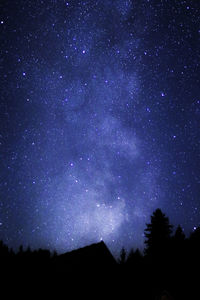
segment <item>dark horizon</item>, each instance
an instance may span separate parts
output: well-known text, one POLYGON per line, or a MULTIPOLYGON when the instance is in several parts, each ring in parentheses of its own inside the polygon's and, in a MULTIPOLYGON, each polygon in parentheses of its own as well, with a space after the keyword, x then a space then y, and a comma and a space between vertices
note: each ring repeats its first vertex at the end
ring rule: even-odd
POLYGON ((97 294, 104 299, 105 294, 125 298, 131 295, 133 299, 170 300, 197 299, 199 292, 198 286, 199 280, 198 271, 200 267, 200 226, 187 239, 180 225, 172 235, 172 226, 169 221, 169 219, 160 209, 156 209, 151 216, 151 222, 147 224, 144 232, 145 238, 145 250, 143 254, 137 249, 132 249, 128 254, 124 248, 121 248, 120 256, 116 261, 106 245, 103 241, 66 253, 59 255, 43 249, 31 252, 31 248, 24 250, 21 246, 17 254, 10 250, 0 241, 1 288, 4 288, 4 282, 12 291, 17 285, 17 294, 15 290, 15 297, 25 295, 34 289, 37 294, 44 291, 46 296, 53 295, 52 293, 70 295, 71 291, 78 291, 87 296, 87 298, 90 292, 97 294))
MULTIPOLYGON (((6 244, 5 241, 1 240, 0 241, 4 243, 4 245, 8 247, 8 250, 12 252, 16 255, 21 251, 25 252, 27 251, 36 252, 41 250, 44 251, 49 251, 50 255, 52 256, 55 254, 59 256, 61 256, 72 253, 75 253, 83 249, 86 249, 91 247, 92 246, 98 245, 102 243, 110 252, 113 256, 116 261, 116 262, 120 260, 121 251, 124 250, 126 254, 126 259, 132 251, 139 251, 143 256, 145 253, 145 246, 146 248, 145 241, 145 237, 144 239, 144 243, 142 248, 140 248, 133 244, 131 248, 127 249, 124 245, 115 252, 112 251, 112 248, 109 248, 109 244, 108 246, 105 241, 101 240, 102 241, 97 241, 93 243, 84 245, 85 246, 74 248, 76 249, 67 250, 67 249, 62 252, 60 252, 55 249, 51 249, 47 247, 31 247, 30 245, 26 246, 22 244, 18 245, 18 247, 13 248, 6 244)), ((196 229, 191 230, 189 234, 185 234, 184 230, 180 225, 180 224, 176 227, 172 224, 171 224, 169 219, 163 211, 162 213, 168 218, 171 228, 171 232, 170 237, 172 238, 176 236, 176 234, 177 230, 181 228, 182 231, 185 237, 185 240, 189 240, 194 233, 195 235, 195 232, 199 232, 200 228, 200 226, 195 228, 196 229)), ((161 209, 157 208, 153 213, 161 209)), ((145 229, 144 231, 144 237, 145 235, 145 229)), ((146 223, 146 229, 147 227, 148 223, 147 225, 146 223)))

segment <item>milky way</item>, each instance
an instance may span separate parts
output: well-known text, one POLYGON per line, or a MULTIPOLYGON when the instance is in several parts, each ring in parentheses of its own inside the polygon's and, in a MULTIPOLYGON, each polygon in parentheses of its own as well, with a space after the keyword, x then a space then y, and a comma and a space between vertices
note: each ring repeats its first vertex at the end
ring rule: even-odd
POLYGON ((62 252, 77 248, 103 239, 114 254, 122 248, 143 247, 145 226, 154 210, 159 207, 167 214, 174 225, 181 224, 187 234, 200 224, 200 163, 200 122, 199 46, 200 28, 200 6, 198 1, 137 0, 59 1, 1 1, 1 107, 0 148, 1 162, 0 237, 11 247, 17 248, 20 244, 34 248, 43 247, 62 252))

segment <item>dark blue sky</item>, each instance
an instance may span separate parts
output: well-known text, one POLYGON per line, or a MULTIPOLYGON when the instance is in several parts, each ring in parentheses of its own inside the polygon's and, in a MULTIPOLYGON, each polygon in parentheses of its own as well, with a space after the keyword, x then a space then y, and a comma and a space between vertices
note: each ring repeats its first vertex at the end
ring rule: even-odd
POLYGON ((122 248, 143 247, 145 223, 149 222, 152 211, 159 207, 165 212, 175 226, 181 224, 187 234, 200 224, 200 68, 200 1, 160 0, 126 0, 50 1, 1 0, 0 39, 1 50, 0 153, 1 157, 0 180, 1 189, 0 204, 0 237, 10 246, 16 248, 19 244, 55 249, 61 253, 103 239, 114 254, 122 248))

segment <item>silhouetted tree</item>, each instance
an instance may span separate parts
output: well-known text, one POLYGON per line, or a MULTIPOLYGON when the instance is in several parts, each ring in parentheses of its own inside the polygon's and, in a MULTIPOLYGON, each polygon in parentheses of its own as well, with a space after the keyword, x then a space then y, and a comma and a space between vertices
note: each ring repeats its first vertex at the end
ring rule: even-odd
POLYGON ((127 262, 128 264, 132 264, 134 262, 135 254, 134 249, 131 249, 127 257, 127 262))
POLYGON ((56 258, 58 255, 57 251, 55 250, 54 250, 52 255, 52 259, 56 258))
POLYGON ((200 227, 198 227, 195 229, 194 230, 190 235, 189 239, 193 242, 198 243, 200 242, 200 227))
POLYGON ((171 246, 172 255, 176 261, 179 260, 179 261, 183 259, 184 254, 186 250, 186 238, 184 233, 183 230, 179 224, 172 239, 172 248, 171 246))
POLYGON ((126 263, 130 265, 137 265, 141 262, 142 258, 143 258, 141 253, 139 249, 137 248, 135 252, 134 249, 131 249, 127 257, 126 263))
POLYGON ((187 240, 183 231, 183 230, 179 224, 171 240, 170 250, 169 257, 170 255, 170 260, 168 264, 169 269, 173 270, 173 272, 174 284, 176 281, 177 285, 179 280, 179 284, 183 279, 182 276, 185 272, 187 268, 187 264, 186 257, 188 257, 189 253, 189 252, 186 247, 188 246, 187 240))
POLYGON ((193 255, 193 259, 198 259, 199 263, 200 261, 200 254, 199 256, 200 252, 200 227, 196 228, 190 235, 189 237, 190 247, 190 251, 192 257, 193 255))
POLYGON ((145 235, 146 239, 145 242, 146 246, 145 250, 145 254, 150 256, 157 257, 163 254, 163 250, 164 252, 169 244, 169 242, 172 231, 172 225, 169 224, 169 220, 161 210, 162 209, 156 209, 151 217, 151 223, 147 224, 147 226, 145 230, 145 235))
POLYGON ((179 224, 175 232, 174 236, 175 240, 179 242, 180 240, 180 242, 185 240, 185 235, 183 231, 183 230, 179 224))
POLYGON ((125 264, 126 258, 126 251, 124 247, 121 249, 119 261, 119 265, 120 263, 121 265, 125 264))
POLYGON ((9 250, 7 246, 7 245, 4 244, 3 241, 0 241, 0 257, 7 257, 9 254, 9 250))
POLYGON ((23 245, 21 245, 20 244, 18 253, 21 257, 22 256, 24 252, 23 247, 23 245))
POLYGON ((31 249, 29 245, 26 250, 26 252, 29 256, 31 253, 31 249))

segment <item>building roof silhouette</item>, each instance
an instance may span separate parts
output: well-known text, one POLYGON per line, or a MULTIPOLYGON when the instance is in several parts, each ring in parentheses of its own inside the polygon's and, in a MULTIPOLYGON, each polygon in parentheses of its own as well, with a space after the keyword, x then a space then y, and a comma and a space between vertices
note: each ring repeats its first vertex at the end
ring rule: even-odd
POLYGON ((108 268, 113 266, 117 264, 114 258, 109 250, 103 241, 81 248, 59 255, 56 259, 56 269, 59 271, 64 271, 71 268, 76 269, 86 268, 87 266, 87 269, 97 269, 108 268))

